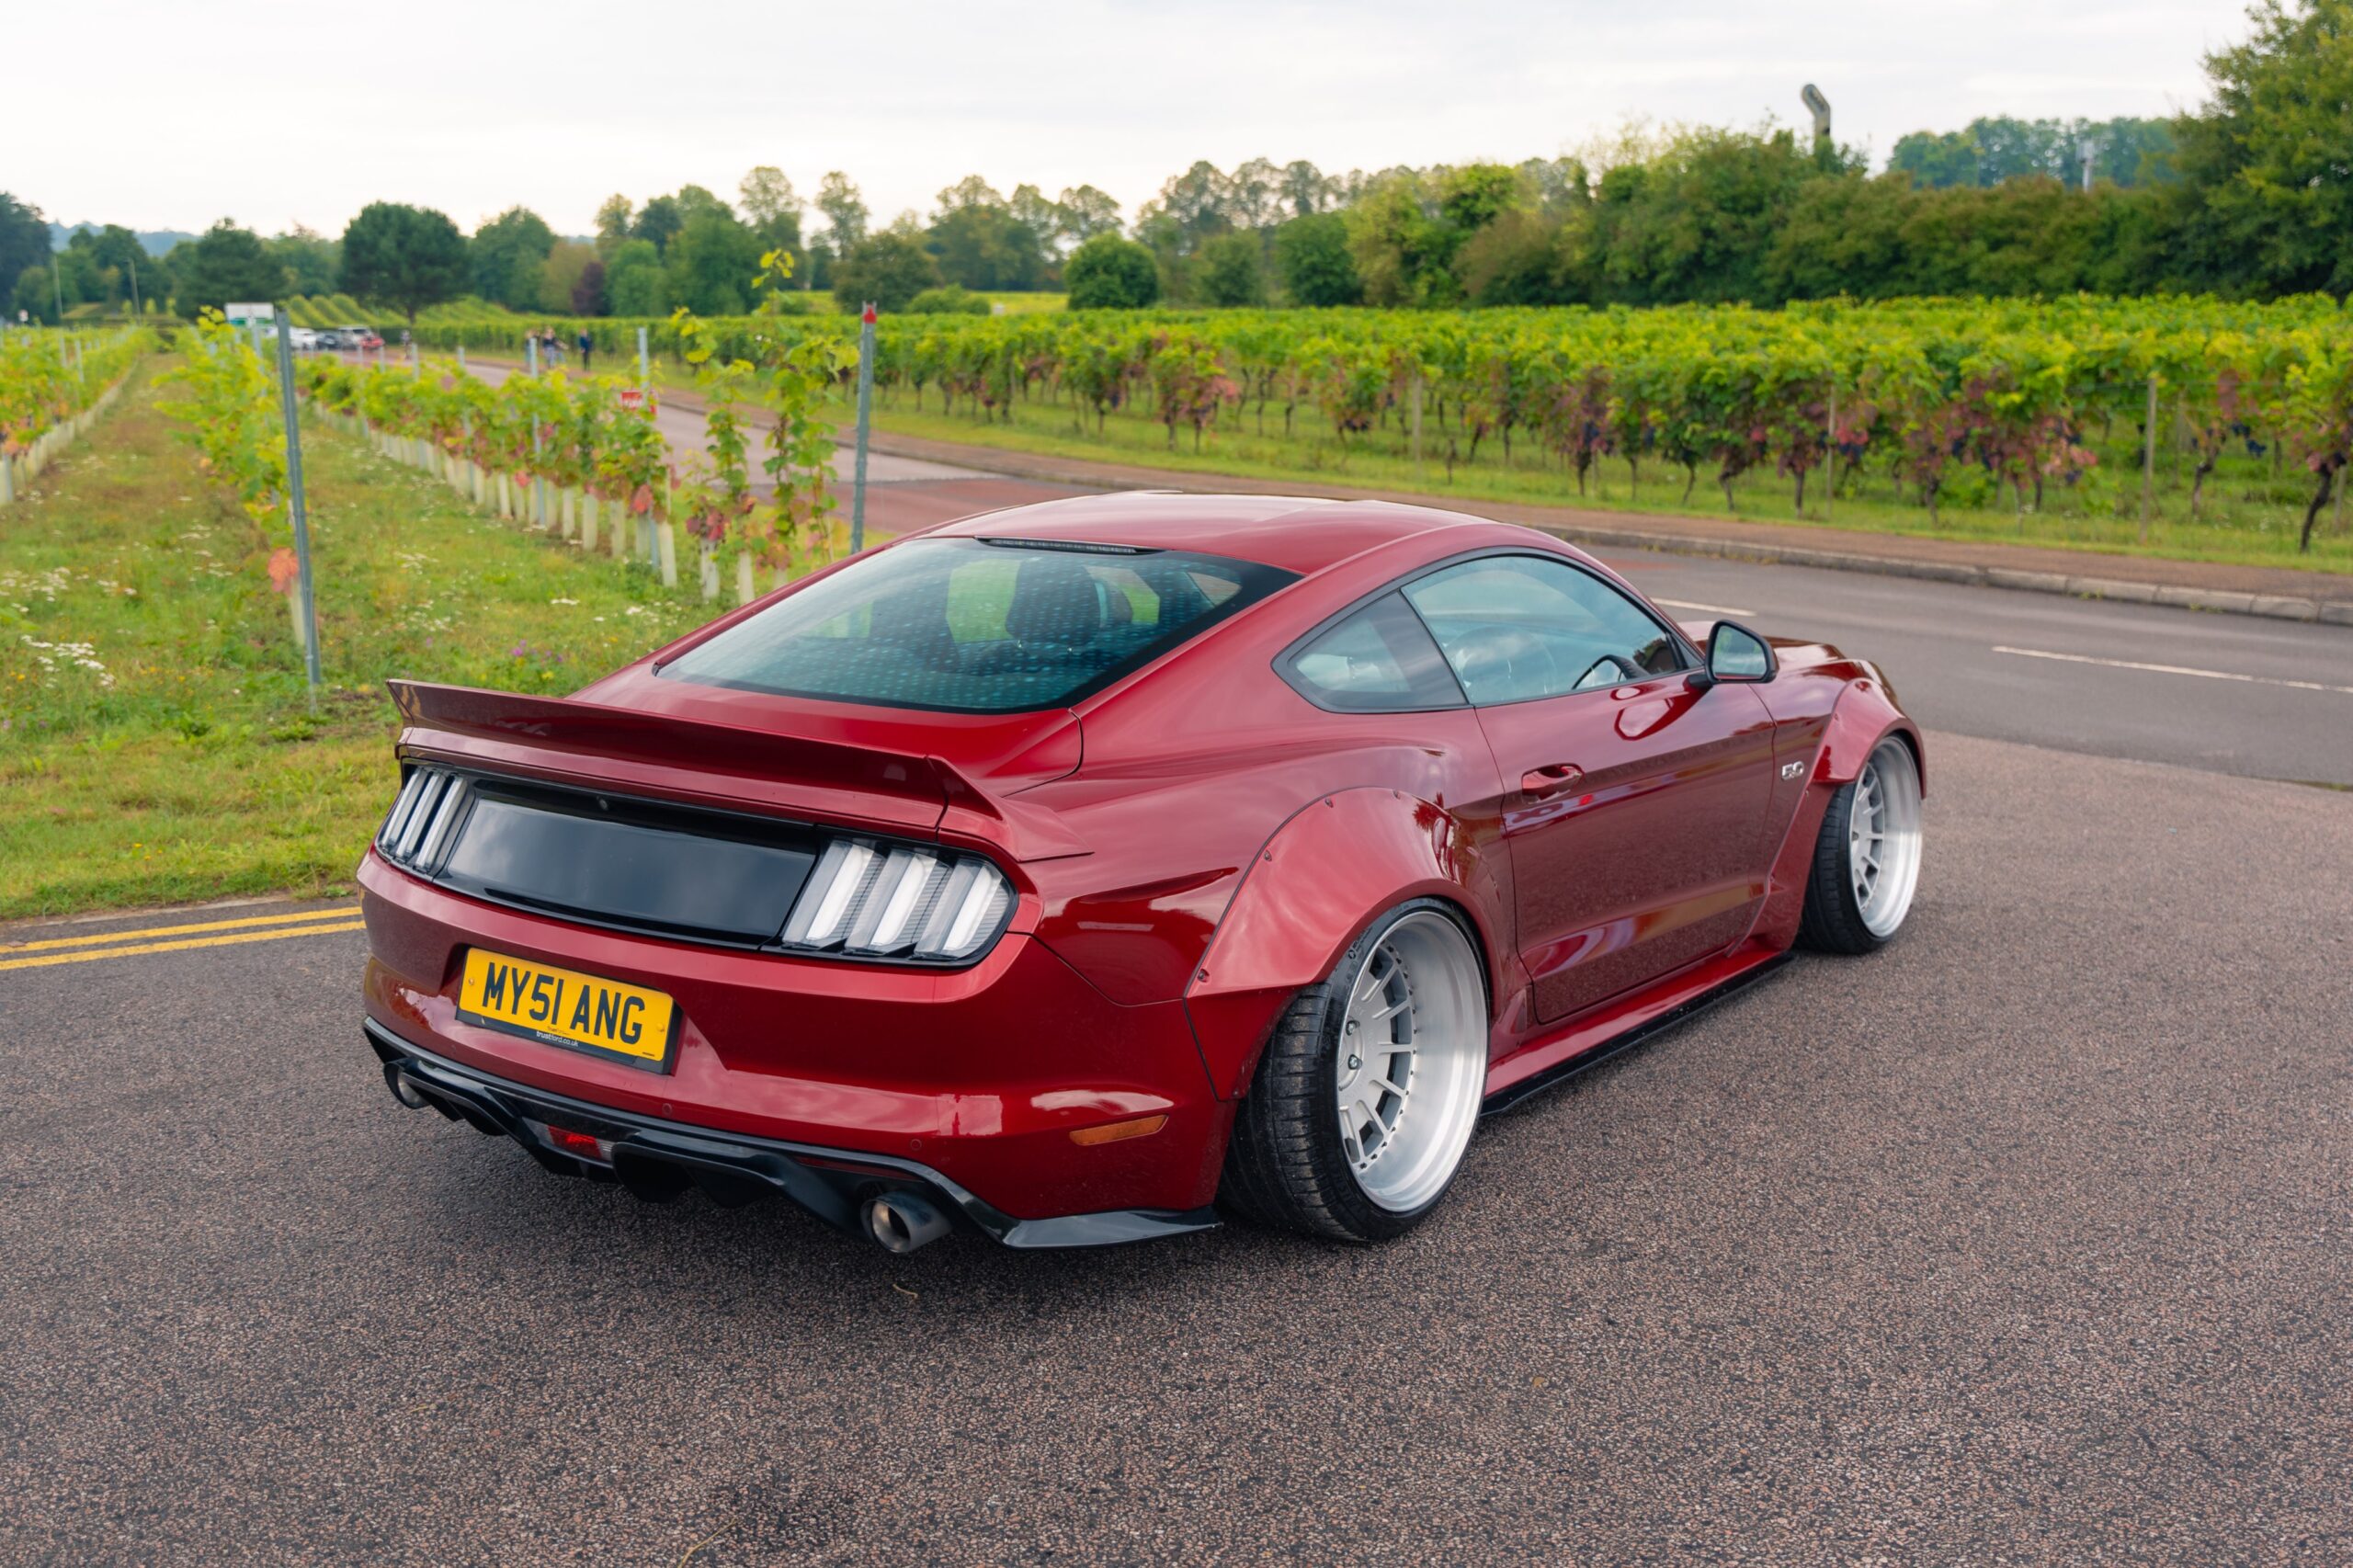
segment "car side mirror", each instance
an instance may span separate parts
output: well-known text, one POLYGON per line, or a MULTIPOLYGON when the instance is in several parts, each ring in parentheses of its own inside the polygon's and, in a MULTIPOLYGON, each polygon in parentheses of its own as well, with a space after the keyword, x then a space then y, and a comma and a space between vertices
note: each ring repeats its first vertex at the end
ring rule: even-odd
POLYGON ((1697 689, 1719 684, 1761 684, 1771 681, 1778 673, 1778 661, 1769 643, 1762 636, 1733 621, 1717 621, 1708 642, 1704 669, 1693 673, 1689 684, 1697 689))

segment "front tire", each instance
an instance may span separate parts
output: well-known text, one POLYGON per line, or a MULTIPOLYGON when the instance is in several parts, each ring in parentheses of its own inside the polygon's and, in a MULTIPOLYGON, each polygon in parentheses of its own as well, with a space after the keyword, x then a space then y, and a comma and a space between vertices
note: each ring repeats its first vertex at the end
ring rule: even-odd
POLYGON ((1921 857, 1921 787, 1917 763, 1905 741, 1892 733, 1879 742, 1857 778, 1836 792, 1824 816, 1807 889, 1798 940, 1814 950, 1850 955, 1871 952, 1893 937, 1908 914, 1917 884, 1921 857))
POLYGON ((1342 955, 1329 978, 1299 993, 1272 1031, 1228 1146, 1220 1198, 1230 1209, 1260 1224, 1342 1241, 1369 1242, 1402 1235, 1438 1206, 1461 1165, 1483 1095, 1488 1035, 1485 985, 1478 951, 1452 910, 1435 900, 1415 900, 1385 913, 1342 955))

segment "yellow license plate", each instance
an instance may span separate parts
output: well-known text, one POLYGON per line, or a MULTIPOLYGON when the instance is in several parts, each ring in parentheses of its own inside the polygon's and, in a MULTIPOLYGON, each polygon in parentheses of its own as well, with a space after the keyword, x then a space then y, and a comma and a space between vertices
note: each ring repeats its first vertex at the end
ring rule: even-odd
POLYGON ((566 1048, 614 1055, 651 1071, 668 1069, 676 1011, 672 997, 654 990, 474 949, 467 953, 458 1011, 467 1021, 566 1048))

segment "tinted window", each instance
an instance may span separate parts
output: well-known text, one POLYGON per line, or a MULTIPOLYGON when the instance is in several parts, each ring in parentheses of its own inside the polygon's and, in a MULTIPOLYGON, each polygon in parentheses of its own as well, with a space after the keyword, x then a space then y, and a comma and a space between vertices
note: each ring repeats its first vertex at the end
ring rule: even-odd
POLYGON ((1501 556, 1470 561, 1417 580, 1404 590, 1436 640, 1472 703, 1492 705, 1608 687, 1682 668, 1683 652, 1668 631, 1613 585, 1565 563, 1529 556, 1501 556))
POLYGON ((1419 619, 1396 593, 1377 599, 1316 637, 1289 660, 1284 671, 1291 685, 1316 705, 1339 711, 1413 710, 1461 705, 1464 699, 1440 652, 1419 619))
POLYGON ((1017 711, 1065 705, 1120 677, 1292 580, 1292 574, 1262 565, 1178 551, 1126 551, 961 539, 916 540, 859 561, 701 643, 660 669, 665 676, 707 684, 888 706, 977 712, 1017 711))

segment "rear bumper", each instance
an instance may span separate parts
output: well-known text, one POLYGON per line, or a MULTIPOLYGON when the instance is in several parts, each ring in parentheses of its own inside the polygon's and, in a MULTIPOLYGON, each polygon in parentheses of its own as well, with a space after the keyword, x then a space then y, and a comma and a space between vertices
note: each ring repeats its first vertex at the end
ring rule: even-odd
POLYGON ((472 898, 411 876, 369 853, 358 874, 371 951, 362 990, 377 1049, 603 1119, 762 1151, 809 1150, 915 1174, 969 1215, 971 1199, 1006 1221, 995 1227, 1112 1213, 1192 1216, 1174 1228, 1199 1229, 1213 1200, 1233 1108, 1215 1096, 1180 1002, 1119 1006, 1030 936, 1010 930, 981 961, 961 971, 925 971, 714 948, 597 929, 472 898), (676 999, 680 1023, 669 1071, 658 1072, 480 1027, 460 1016, 456 1001, 467 950, 476 948, 658 990, 676 999), (1165 1118, 1150 1134, 1105 1142, 1092 1130, 1165 1118))
POLYGON ((1220 1223, 1213 1208, 1188 1210, 1128 1210, 1023 1220, 1006 1214, 920 1162, 821 1146, 742 1137, 623 1113, 510 1083, 435 1058, 370 1020, 362 1026, 396 1100, 408 1106, 414 1098, 486 1134, 511 1138, 551 1174, 617 1182, 642 1199, 663 1202, 692 1188, 730 1208, 769 1196, 784 1197, 847 1233, 863 1234, 858 1215, 867 1199, 889 1191, 920 1190, 962 1216, 982 1233, 1010 1247, 1040 1249, 1112 1244, 1205 1230, 1220 1223), (583 1157, 557 1146, 553 1128, 599 1141, 601 1158, 583 1157))

